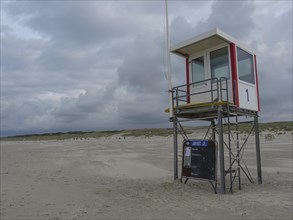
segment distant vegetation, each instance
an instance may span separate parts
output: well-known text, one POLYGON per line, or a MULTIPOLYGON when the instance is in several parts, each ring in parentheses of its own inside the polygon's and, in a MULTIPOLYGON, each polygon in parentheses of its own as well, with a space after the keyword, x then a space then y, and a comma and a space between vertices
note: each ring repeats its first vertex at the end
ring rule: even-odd
MULTIPOLYGON (((100 138, 102 137, 110 137, 114 135, 118 135, 120 137, 127 137, 131 136, 136 137, 141 137, 164 136, 169 136, 173 134, 173 129, 169 128, 148 128, 144 129, 126 130, 102 131, 95 131, 87 132, 79 131, 67 132, 49 133, 39 134, 21 135, 6 137, 2 137, 0 141, 19 141, 42 140, 55 140, 76 139, 100 138)), ((274 133, 283 132, 293 132, 293 124, 292 120, 287 122, 280 122, 260 123, 259 128, 260 132, 266 131, 274 133)), ((251 124, 239 124, 239 130, 243 133, 248 133, 251 128, 251 124)), ((200 130, 205 131, 208 127, 198 127, 195 129, 187 129, 187 133, 191 133, 196 130, 200 130)), ((224 130, 227 130, 227 126, 225 126, 224 130)), ((234 126, 231 127, 234 129, 234 126)))
MULTIPOLYGON (((293 130, 293 122, 291 121, 287 121, 285 122, 275 122, 263 123, 259 123, 259 131, 261 132, 265 131, 277 133, 280 132, 292 132, 293 130)), ((245 124, 239 124, 239 128, 238 128, 241 133, 249 133, 251 129, 251 124, 247 123, 243 123, 245 124)), ((234 129, 235 129, 235 125, 232 125, 231 128, 234 129)), ((224 130, 227 131, 227 126, 226 127, 225 125, 224 130)))
POLYGON ((144 137, 161 136, 168 136, 173 134, 173 129, 169 128, 154 128, 150 129, 139 129, 129 130, 125 132, 124 132, 123 136, 127 137, 128 136, 140 137, 144 136, 144 137))
POLYGON ((140 137, 145 136, 143 137, 162 136, 168 136, 172 134, 172 129, 168 128, 155 128, 149 129, 145 129, 125 130, 99 131, 83 132, 81 131, 67 132, 47 133, 41 134, 19 135, 15 136, 3 137, 2 136, 1 141, 18 141, 41 140, 54 140, 77 139, 86 139, 93 138, 110 137, 114 135, 117 135, 123 137, 133 136, 136 137, 140 137))
POLYGON ((103 131, 97 132, 93 131, 89 132, 78 131, 70 132, 65 132, 49 133, 39 134, 21 135, 5 137, 1 137, 1 141, 7 141, 11 140, 15 141, 19 141, 26 140, 24 141, 35 140, 56 140, 75 139, 79 139, 98 138, 111 136, 115 134, 119 134, 123 132, 123 130, 118 130, 120 131, 103 131))
POLYGON ((260 130, 263 131, 265 130, 273 132, 286 131, 291 131, 292 133, 293 129, 293 121, 289 121, 285 122, 277 122, 265 123, 261 123, 260 126, 260 130))

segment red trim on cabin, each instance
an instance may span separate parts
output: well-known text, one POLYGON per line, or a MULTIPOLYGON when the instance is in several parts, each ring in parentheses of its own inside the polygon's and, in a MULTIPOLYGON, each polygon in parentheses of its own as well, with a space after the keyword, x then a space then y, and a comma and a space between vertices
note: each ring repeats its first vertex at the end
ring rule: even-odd
POLYGON ((256 55, 254 55, 254 59, 255 71, 256 85, 257 97, 258 107, 258 111, 260 111, 260 103, 259 94, 259 90, 258 86, 259 88, 258 79, 258 73, 257 68, 256 55))
POLYGON ((186 90, 187 94, 187 103, 190 103, 190 95, 189 97, 190 93, 190 88, 189 83, 190 85, 189 70, 189 59, 190 58, 186 57, 186 82, 187 86, 186 90))
POLYGON ((230 43, 230 49, 231 63, 232 79, 233 97, 234 103, 238 108, 239 106, 239 97, 238 80, 237 66, 236 53, 236 45, 234 43, 230 43))

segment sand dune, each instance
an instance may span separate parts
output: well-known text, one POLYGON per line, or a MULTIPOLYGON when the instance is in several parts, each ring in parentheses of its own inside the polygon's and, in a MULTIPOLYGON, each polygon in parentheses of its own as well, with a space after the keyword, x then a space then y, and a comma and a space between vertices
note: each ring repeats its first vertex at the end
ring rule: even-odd
MULTIPOLYGON (((292 215, 292 135, 288 134, 278 135, 273 141, 266 141, 261 136, 261 145, 263 172, 263 185, 251 184, 243 177, 242 190, 238 191, 236 185, 234 194, 214 194, 209 183, 190 180, 186 185, 173 180, 172 137, 162 137, 142 138, 128 137, 124 140, 116 137, 84 140, 1 142, 1 219, 291 219, 292 215)), ((250 168, 252 175, 256 178, 255 161, 255 150, 250 143, 246 149, 245 160, 250 168)))

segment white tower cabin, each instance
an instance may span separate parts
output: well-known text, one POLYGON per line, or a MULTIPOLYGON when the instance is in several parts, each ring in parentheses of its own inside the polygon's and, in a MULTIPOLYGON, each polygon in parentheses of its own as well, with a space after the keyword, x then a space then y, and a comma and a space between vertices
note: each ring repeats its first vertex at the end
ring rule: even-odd
POLYGON ((258 112, 260 109, 259 102, 258 81, 256 61, 256 56, 254 50, 239 42, 229 35, 218 29, 214 29, 193 38, 180 43, 171 48, 169 52, 182 56, 186 59, 186 104, 193 104, 221 102, 225 101, 239 108, 258 112))

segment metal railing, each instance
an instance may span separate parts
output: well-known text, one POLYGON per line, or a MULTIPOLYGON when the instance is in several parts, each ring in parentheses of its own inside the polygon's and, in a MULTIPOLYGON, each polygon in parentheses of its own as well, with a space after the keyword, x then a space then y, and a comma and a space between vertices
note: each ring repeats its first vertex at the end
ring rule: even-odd
POLYGON ((173 87, 172 91, 173 109, 177 109, 178 112, 178 109, 179 105, 184 104, 188 104, 188 100, 196 100, 199 95, 208 94, 203 98, 199 98, 200 102, 200 104, 204 104, 208 103, 212 104, 216 102, 223 101, 229 101, 229 97, 228 80, 226 77, 221 77, 220 79, 216 78, 212 78, 195 82, 174 87, 173 87), (195 87, 199 91, 193 93, 189 92, 191 87, 195 87))

